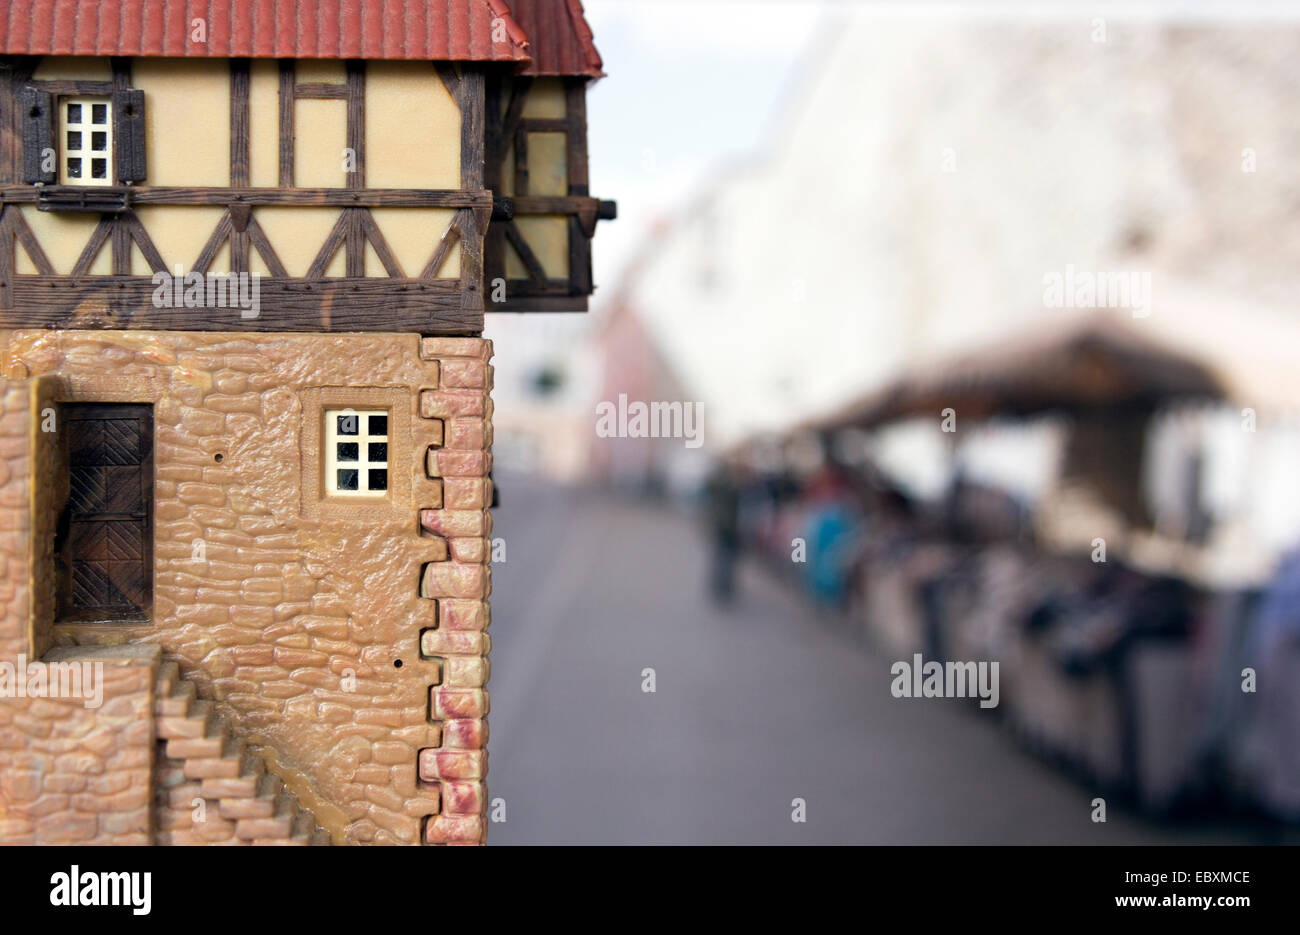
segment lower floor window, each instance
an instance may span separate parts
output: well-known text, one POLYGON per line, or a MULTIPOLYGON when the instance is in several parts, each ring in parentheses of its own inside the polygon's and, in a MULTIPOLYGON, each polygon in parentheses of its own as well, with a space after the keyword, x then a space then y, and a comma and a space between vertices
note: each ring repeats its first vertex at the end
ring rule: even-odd
POLYGON ((384 497, 388 490, 388 413, 383 410, 357 410, 348 409, 326 409, 325 414, 325 487, 327 495, 384 497))

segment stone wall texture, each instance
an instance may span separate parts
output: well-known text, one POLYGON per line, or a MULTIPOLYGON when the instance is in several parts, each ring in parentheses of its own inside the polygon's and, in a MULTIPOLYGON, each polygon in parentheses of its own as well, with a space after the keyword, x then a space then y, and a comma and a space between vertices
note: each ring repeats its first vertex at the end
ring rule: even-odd
MULTIPOLYGON (((152 403, 155 423, 154 620, 149 626, 46 625, 58 646, 156 643, 239 741, 263 761, 338 844, 481 843, 484 833, 489 597, 491 345, 479 338, 429 339, 397 334, 321 335, 62 331, 10 333, 4 353, 0 448, 8 443, 10 398, 23 381, 43 376, 59 401, 152 403), (322 498, 319 481, 324 408, 389 408, 390 493, 383 501, 348 505, 322 498)), ((0 724, 4 732, 3 764, 34 743, 22 726, 0 724)), ((0 538, 0 561, 20 544, 0 538)), ((12 613, 6 609, 0 639, 7 639, 12 613)), ((0 587, 18 586, 5 572, 0 587)))
POLYGON ((154 754, 153 685, 158 663, 158 647, 147 646, 54 649, 39 664, 76 665, 100 685, 93 698, 89 696, 90 679, 83 681, 83 697, 0 698, 0 844, 46 844, 145 845, 153 843, 151 794, 154 754))

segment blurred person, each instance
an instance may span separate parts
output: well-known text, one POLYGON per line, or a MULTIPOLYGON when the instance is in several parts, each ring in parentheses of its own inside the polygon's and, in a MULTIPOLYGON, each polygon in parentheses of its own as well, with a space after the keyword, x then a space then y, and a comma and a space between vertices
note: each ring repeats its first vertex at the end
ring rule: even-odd
POLYGON ((709 586, 711 596, 716 603, 727 604, 734 600, 735 584, 735 569, 740 549, 740 489, 732 468, 725 462, 719 462, 710 473, 705 484, 706 515, 712 546, 712 563, 709 586))
POLYGON ((805 492, 808 508, 805 520, 805 541, 807 546, 806 585, 817 606, 828 609, 843 609, 847 601, 851 572, 854 567, 861 530, 860 512, 856 509, 851 485, 840 468, 828 460, 810 482, 805 492))

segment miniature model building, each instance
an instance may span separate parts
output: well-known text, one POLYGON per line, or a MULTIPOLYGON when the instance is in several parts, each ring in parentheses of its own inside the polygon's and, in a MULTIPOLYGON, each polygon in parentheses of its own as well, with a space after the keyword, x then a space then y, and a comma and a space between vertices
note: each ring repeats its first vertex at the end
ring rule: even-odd
POLYGON ((590 237, 613 206, 588 197, 584 93, 602 69, 578 0, 14 0, 0 8, 0 823, 0 843, 193 844, 481 844, 485 834, 492 414, 490 346, 481 336, 485 311, 584 311, 591 286, 590 237))

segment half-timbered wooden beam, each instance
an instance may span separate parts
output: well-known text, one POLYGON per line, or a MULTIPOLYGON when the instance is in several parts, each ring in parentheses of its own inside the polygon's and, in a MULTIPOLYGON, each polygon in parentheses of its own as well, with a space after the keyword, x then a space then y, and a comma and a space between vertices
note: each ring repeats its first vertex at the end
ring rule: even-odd
POLYGON ((449 255, 452 248, 460 239, 460 231, 456 219, 454 219, 441 238, 433 256, 420 274, 420 279, 436 279, 439 271, 449 255))
POLYGON ((13 299, 13 284, 15 265, 15 237, 10 215, 20 209, 6 205, 0 212, 0 310, 11 308, 13 299))
POLYGON ((132 242, 129 229, 123 217, 115 215, 110 222, 111 228, 111 268, 114 276, 122 277, 131 276, 131 264, 132 242))
POLYGON ((232 187, 242 188, 249 186, 250 158, 250 64, 248 59, 233 59, 230 64, 230 181, 232 187))
POLYGON ((404 278, 404 273, 384 235, 368 209, 358 209, 363 227, 363 231, 366 239, 375 251, 388 276, 395 278, 404 278))
POLYGON ((505 224, 505 234, 506 238, 517 254, 528 272, 531 280, 537 282, 543 282, 547 279, 543 266, 518 230, 516 224, 512 221, 505 224))
POLYGON ((144 226, 133 212, 123 216, 122 221, 126 226, 133 242, 139 247, 143 256, 153 272, 166 271, 166 265, 164 261, 144 226))
POLYGON ((252 245, 257 251, 273 277, 280 278, 289 278, 288 273, 255 216, 249 216, 246 229, 252 245))
MULTIPOLYGON (((492 192, 483 189, 470 190, 299 188, 162 187, 133 186, 129 188, 99 187, 92 193, 102 196, 124 194, 132 205, 288 205, 354 207, 393 207, 492 208, 492 192)), ((31 204, 40 200, 37 186, 17 184, 0 186, 0 203, 31 204)), ((84 192, 85 186, 45 186, 44 190, 84 192)))
POLYGON ((307 274, 307 279, 322 279, 326 270, 340 248, 345 244, 348 233, 349 218, 346 212, 341 212, 325 241, 312 263, 307 274))
POLYGON ((353 170, 348 175, 348 189, 364 189, 365 182, 365 62, 360 60, 349 60, 346 64, 346 144, 351 151, 353 161, 353 170))
POLYGON ((13 279, 13 309, 0 309, 0 329, 33 328, 138 329, 192 331, 330 331, 334 332, 397 331, 452 335, 481 333, 483 312, 463 308, 460 285, 454 280, 431 281, 382 279, 306 281, 265 277, 258 277, 258 316, 244 317, 242 308, 158 308, 152 301, 157 286, 151 277, 85 276, 78 278, 16 275, 13 279))
POLYGON ((193 271, 207 274, 222 245, 229 237, 232 230, 232 223, 229 210, 222 216, 195 261, 193 267, 193 271))
MULTIPOLYGON (((233 59, 230 64, 230 183, 232 187, 247 188, 250 178, 250 140, 251 126, 250 103, 250 62, 246 59, 233 59)), ((246 231, 248 206, 241 206, 244 212, 237 218, 232 208, 231 215, 232 229, 230 235, 230 270, 235 273, 248 272, 250 239, 246 231)))
POLYGON ((294 188, 295 107, 295 74, 293 60, 284 59, 279 61, 279 163, 278 182, 281 189, 294 188))
POLYGON ((346 84, 315 83, 301 83, 293 86, 293 94, 296 99, 336 99, 345 100, 349 98, 350 90, 346 84))
POLYGON ((0 183, 16 183, 22 180, 22 116, 17 105, 18 89, 29 81, 38 61, 37 57, 23 56, 0 58, 0 183))
POLYGON ((99 95, 106 96, 111 95, 116 86, 114 81, 55 80, 51 79, 42 80, 38 79, 30 79, 26 83, 32 86, 56 95, 99 95))
POLYGON ((112 77, 112 86, 113 90, 121 91, 131 89, 131 63, 129 58, 121 57, 111 57, 110 62, 112 77))
POLYGON ((16 206, 6 212, 6 219, 12 227, 14 234, 38 272, 47 275, 55 275, 52 265, 20 209, 16 206))
POLYGON ((101 218, 91 235, 73 267, 71 275, 76 277, 88 274, 104 244, 108 239, 111 231, 112 221, 110 217, 106 216, 101 218))
POLYGON ((587 139, 586 80, 569 78, 565 82, 566 120, 568 124, 566 142, 566 164, 568 179, 568 195, 573 196, 589 196, 589 173, 587 139))

